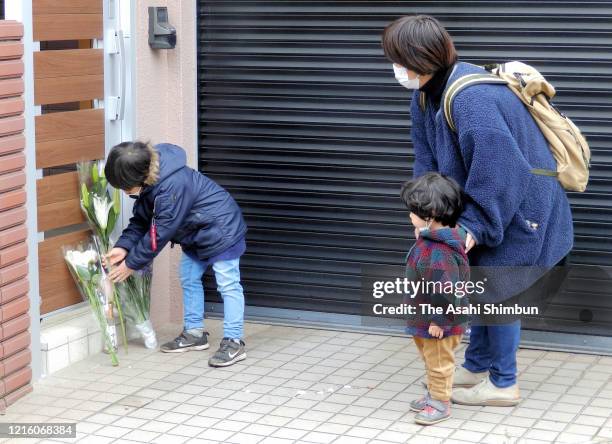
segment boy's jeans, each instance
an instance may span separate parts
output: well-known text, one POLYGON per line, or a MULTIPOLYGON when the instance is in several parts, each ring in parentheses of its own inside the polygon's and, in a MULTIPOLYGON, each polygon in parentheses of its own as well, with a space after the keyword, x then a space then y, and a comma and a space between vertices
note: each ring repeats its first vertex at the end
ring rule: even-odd
MULTIPOLYGON (((224 306, 224 337, 232 339, 242 339, 243 335, 244 311, 244 300, 243 289, 240 283, 239 259, 220 261, 212 264, 218 291, 223 298, 224 306)), ((180 277, 183 291, 184 329, 203 328, 204 308, 204 290, 202 279, 207 267, 205 263, 194 259, 183 252, 180 265, 180 277)))
POLYGON ((494 325, 472 325, 471 330, 469 344, 465 352, 465 361, 463 365, 467 370, 475 373, 489 371, 491 381, 496 387, 503 388, 511 386, 516 383, 517 364, 516 355, 519 346, 521 325, 520 320, 508 324, 494 325))

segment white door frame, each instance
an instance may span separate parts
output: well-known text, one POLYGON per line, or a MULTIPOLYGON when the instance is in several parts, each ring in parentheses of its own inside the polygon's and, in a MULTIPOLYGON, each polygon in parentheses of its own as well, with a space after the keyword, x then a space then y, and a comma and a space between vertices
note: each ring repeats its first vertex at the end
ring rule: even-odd
MULTIPOLYGON (((122 142, 133 140, 135 132, 134 86, 135 78, 135 45, 132 32, 135 28, 135 0, 104 0, 104 31, 105 39, 110 40, 117 36, 116 43, 118 48, 105 51, 104 61, 105 83, 105 102, 109 107, 119 106, 123 111, 120 119, 113 121, 114 112, 106 112, 105 117, 105 154, 108 154, 112 147, 122 142), (107 98, 121 96, 120 103, 116 103, 116 99, 107 98)), ((121 193, 121 216, 113 236, 118 237, 121 232, 127 225, 131 216, 133 201, 121 193)))

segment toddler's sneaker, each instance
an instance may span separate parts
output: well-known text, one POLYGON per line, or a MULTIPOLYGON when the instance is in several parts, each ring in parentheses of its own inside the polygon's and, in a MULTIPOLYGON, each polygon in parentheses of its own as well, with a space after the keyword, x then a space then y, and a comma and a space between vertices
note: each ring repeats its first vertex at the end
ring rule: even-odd
POLYGON ((167 353, 178 353, 196 350, 204 350, 209 348, 209 344, 207 340, 208 332, 203 332, 201 337, 188 333, 185 329, 181 334, 173 340, 164 344, 160 347, 160 351, 167 353))
POLYGON ((451 417, 450 410, 450 401, 440 401, 429 398, 426 403, 425 407, 415 417, 415 423, 422 425, 432 425, 445 420, 451 417))
POLYGON ((226 338, 223 338, 218 349, 208 362, 209 366, 216 367, 223 367, 231 365, 239 361, 246 359, 245 344, 242 340, 226 338))
POLYGON ((429 392, 427 392, 424 396, 416 400, 411 401, 410 404, 410 408, 412 411, 419 412, 424 409, 426 405, 428 400, 430 399, 429 392))

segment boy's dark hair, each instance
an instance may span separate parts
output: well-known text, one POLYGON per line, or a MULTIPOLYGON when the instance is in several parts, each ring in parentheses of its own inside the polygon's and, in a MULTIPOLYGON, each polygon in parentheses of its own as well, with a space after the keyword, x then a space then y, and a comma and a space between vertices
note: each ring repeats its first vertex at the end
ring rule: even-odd
POLYGON ((393 62, 411 70, 421 75, 434 73, 439 70, 453 65, 457 60, 457 54, 451 37, 442 25, 433 17, 426 15, 414 15, 399 18, 387 26, 382 35, 382 46, 386 57, 393 62))
POLYGON ((136 141, 132 142, 124 142, 113 147, 107 157, 105 168, 105 175, 108 181, 113 187, 124 190, 128 190, 135 187, 154 184, 158 179, 159 164, 157 152, 149 143, 136 141))
POLYGON ((463 193, 459 185, 452 178, 436 173, 427 173, 419 177, 405 183, 400 192, 400 196, 410 211, 424 220, 432 219, 446 226, 455 227, 457 221, 463 210, 463 193))

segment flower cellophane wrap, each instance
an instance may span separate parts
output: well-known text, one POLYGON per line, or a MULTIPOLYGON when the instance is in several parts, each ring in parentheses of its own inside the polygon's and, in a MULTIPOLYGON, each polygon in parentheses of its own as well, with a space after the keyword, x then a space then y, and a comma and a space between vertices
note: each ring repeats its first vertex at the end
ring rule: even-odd
POLYGON ((124 313, 128 322, 133 325, 143 339, 145 347, 151 349, 155 349, 158 344, 155 332, 150 319, 150 298, 152 274, 152 268, 150 265, 140 270, 136 271, 124 281, 116 286, 119 290, 120 298, 124 313))
POLYGON ((110 354, 112 365, 118 365, 117 348, 117 332, 114 318, 113 309, 116 305, 115 293, 112 283, 102 265, 100 255, 94 243, 88 242, 73 246, 63 246, 63 256, 78 288, 84 300, 88 302, 94 316, 98 322, 104 341, 106 351, 110 354))
MULTIPOLYGON (((104 161, 90 161, 78 163, 80 202, 81 208, 93 232, 95 244, 100 255, 105 255, 111 250, 111 235, 119 218, 121 207, 119 190, 110 187, 104 173, 104 161)), ((127 342, 125 322, 121 304, 115 304, 122 333, 124 346, 127 352, 127 342)), ((112 286, 113 290, 117 297, 116 288, 112 286)))

